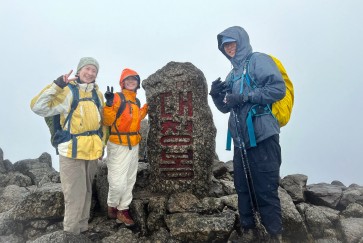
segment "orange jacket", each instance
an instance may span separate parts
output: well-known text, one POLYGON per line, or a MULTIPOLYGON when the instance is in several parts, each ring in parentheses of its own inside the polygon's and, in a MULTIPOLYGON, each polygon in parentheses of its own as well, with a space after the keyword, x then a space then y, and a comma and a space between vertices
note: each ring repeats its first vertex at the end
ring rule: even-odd
POLYGON ((115 93, 112 107, 106 106, 104 107, 103 112, 104 117, 103 124, 111 127, 111 131, 109 139, 110 142, 121 145, 128 146, 128 139, 125 133, 129 133, 130 145, 133 146, 137 145, 141 141, 141 136, 139 133, 141 120, 145 118, 148 110, 148 105, 146 104, 140 109, 136 104, 136 92, 124 89, 121 91, 124 95, 127 103, 125 109, 121 115, 120 115, 115 124, 119 133, 120 133, 121 143, 118 135, 116 135, 117 132, 113 124, 116 118, 117 112, 121 104, 121 100, 118 94, 115 93))

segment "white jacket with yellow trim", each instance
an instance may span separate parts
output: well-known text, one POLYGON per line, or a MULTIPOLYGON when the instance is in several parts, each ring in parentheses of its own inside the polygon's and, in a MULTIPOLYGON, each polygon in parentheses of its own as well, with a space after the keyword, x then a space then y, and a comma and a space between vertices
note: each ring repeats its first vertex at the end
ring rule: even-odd
MULTIPOLYGON (((70 111, 73 98, 72 90, 67 86, 63 89, 54 83, 47 86, 35 97, 31 100, 31 109, 37 114, 43 117, 48 117, 60 114, 60 122, 64 130, 66 130, 70 124, 70 130, 71 134, 77 134, 100 129, 102 125, 102 108, 104 105, 103 95, 98 89, 97 85, 93 83, 87 84, 85 83, 79 84, 75 82, 70 83, 77 85, 79 89, 79 98, 92 98, 92 90, 96 89, 101 105, 100 110, 98 110, 97 106, 92 100, 82 101, 79 102, 70 120, 65 125, 64 122, 67 116, 70 111)), ((105 144, 106 131, 106 127, 102 127, 103 133, 103 140, 98 135, 80 136, 77 137, 77 155, 75 159, 90 160, 101 158, 105 144)), ((70 158, 72 158, 72 140, 58 144, 58 151, 60 155, 70 158)))

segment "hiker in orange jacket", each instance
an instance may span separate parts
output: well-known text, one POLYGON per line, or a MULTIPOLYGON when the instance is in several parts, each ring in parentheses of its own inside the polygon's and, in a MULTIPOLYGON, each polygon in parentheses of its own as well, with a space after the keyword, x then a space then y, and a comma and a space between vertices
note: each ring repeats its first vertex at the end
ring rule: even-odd
POLYGON ((113 88, 107 87, 107 92, 105 93, 106 105, 103 110, 104 118, 104 125, 110 126, 110 136, 107 145, 107 160, 109 189, 107 202, 108 206, 108 218, 114 218, 119 223, 123 223, 127 226, 133 226, 134 222, 129 212, 129 206, 132 200, 132 192, 136 179, 138 163, 139 142, 141 141, 141 136, 139 132, 141 120, 147 115, 148 105, 146 104, 141 108, 138 100, 136 96, 137 91, 140 87, 140 76, 133 70, 126 68, 121 72, 120 83, 122 93, 113 94, 113 88), (122 110, 121 114, 116 114, 122 110))

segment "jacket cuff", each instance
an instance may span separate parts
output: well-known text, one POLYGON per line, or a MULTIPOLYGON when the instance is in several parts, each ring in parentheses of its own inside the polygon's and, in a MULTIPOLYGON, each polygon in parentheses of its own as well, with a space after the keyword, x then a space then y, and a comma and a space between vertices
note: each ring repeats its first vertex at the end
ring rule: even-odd
POLYGON ((54 83, 58 86, 63 89, 63 88, 67 86, 67 82, 66 84, 63 80, 63 76, 58 77, 55 81, 54 79, 54 83))

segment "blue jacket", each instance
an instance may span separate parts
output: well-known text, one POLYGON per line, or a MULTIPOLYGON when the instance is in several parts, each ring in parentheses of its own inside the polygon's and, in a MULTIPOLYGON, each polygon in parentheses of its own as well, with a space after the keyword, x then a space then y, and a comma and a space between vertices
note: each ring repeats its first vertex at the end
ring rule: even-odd
MULTIPOLYGON (((251 106, 258 104, 264 105, 273 103, 281 99, 285 96, 286 89, 284 80, 274 61, 270 56, 263 53, 256 53, 252 55, 249 64, 249 74, 256 84, 258 88, 252 89, 241 79, 243 71, 243 67, 248 55, 252 53, 252 48, 249 41, 249 37, 246 31, 242 27, 234 26, 225 30, 217 35, 218 45, 219 50, 224 54, 231 63, 233 67, 226 79, 227 83, 232 89, 231 93, 239 94, 241 89, 241 82, 243 82, 243 92, 246 102, 236 108, 238 119, 241 124, 238 129, 247 148, 250 148, 249 138, 247 130, 246 119, 251 106), (223 36, 235 39, 237 43, 236 55, 232 58, 227 55, 221 45, 223 36)), ((280 132, 280 128, 278 122, 272 114, 257 116, 253 118, 253 122, 257 144, 267 138, 280 132)), ((236 123, 232 111, 229 118, 229 127, 233 140, 235 146, 240 146, 237 138, 236 123)), ((214 100, 215 105, 221 112, 226 113, 231 111, 219 100, 214 100)))

